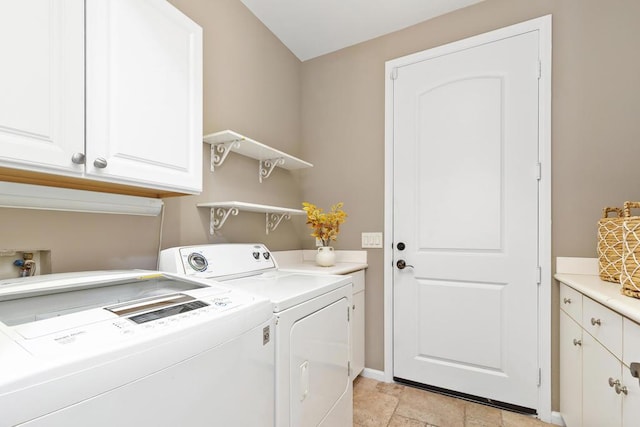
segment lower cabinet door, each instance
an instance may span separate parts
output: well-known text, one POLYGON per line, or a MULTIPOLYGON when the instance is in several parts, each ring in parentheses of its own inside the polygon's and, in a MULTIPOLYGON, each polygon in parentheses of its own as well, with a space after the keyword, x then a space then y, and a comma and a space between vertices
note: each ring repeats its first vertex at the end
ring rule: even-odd
POLYGON ((560 408, 563 419, 567 427, 582 427, 582 418, 582 328, 568 314, 561 310, 560 313, 560 408))
POLYGON ((632 376, 630 370, 625 366, 623 366, 622 384, 626 387, 626 392, 627 394, 622 397, 622 415, 623 419, 622 424, 625 427, 634 427, 640 425, 640 384, 639 379, 632 376))
POLYGON ((622 382, 622 363, 617 359, 592 337, 587 333, 583 333, 583 427, 618 427, 622 425, 622 394, 617 394, 614 386, 609 383, 618 381, 622 382))

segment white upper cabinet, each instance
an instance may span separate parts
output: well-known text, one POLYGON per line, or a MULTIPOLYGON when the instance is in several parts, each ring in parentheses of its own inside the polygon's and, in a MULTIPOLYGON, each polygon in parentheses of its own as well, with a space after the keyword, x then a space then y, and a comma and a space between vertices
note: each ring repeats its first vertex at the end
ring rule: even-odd
POLYGON ((2 174, 10 180, 96 190, 161 196, 198 193, 202 190, 202 29, 165 0, 32 0, 28 2, 0 0, 0 49, 3 64, 0 71, 0 165, 2 174))
POLYGON ((81 175, 84 167, 71 161, 74 153, 84 153, 84 0, 36 0, 26 1, 0 0, 0 139, 0 166, 41 172, 81 175))
POLYGON ((87 122, 86 172, 90 177, 132 184, 192 192, 201 192, 202 179, 202 29, 165 0, 87 0, 86 20, 87 122))

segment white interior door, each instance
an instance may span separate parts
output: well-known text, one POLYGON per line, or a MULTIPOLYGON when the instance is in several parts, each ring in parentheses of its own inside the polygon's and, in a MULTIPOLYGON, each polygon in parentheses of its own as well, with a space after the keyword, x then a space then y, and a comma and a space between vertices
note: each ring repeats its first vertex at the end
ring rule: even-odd
POLYGON ((538 407, 539 364, 538 359, 538 286, 539 282, 538 241, 538 131, 539 35, 536 30, 433 56, 428 54, 412 63, 395 69, 393 85, 393 201, 394 264, 403 259, 410 268, 393 267, 394 377, 533 409, 538 407))

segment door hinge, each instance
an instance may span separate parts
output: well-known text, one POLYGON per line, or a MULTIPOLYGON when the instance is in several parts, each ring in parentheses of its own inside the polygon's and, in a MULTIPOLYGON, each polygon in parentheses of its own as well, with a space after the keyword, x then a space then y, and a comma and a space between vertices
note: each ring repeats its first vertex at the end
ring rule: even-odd
POLYGON ((347 372, 349 378, 351 375, 351 363, 349 360, 348 365, 348 367, 347 372))
POLYGON ((539 161, 536 165, 536 178, 539 182, 541 180, 542 176, 542 166, 540 162, 539 161))
POLYGON ((542 270, 540 266, 539 265, 536 269, 536 282, 539 286, 541 284, 542 278, 542 270))
POLYGON ((396 80, 398 76, 398 73, 397 68, 393 68, 390 75, 391 80, 396 80))
POLYGON ((539 368, 538 373, 538 381, 537 386, 540 387, 541 385, 541 368, 539 368))
POLYGON ((347 307, 347 321, 350 322, 350 307, 347 307))
POLYGON ((541 78, 542 70, 542 63, 540 59, 538 61, 538 71, 537 69, 538 75, 538 80, 542 79, 541 78))

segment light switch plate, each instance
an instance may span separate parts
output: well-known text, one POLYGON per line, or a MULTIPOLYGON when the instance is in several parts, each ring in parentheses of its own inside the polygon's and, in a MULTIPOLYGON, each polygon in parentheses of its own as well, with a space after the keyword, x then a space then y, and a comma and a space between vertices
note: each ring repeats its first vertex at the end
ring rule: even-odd
POLYGON ((383 232, 362 232, 362 243, 361 248, 383 248, 383 232))

